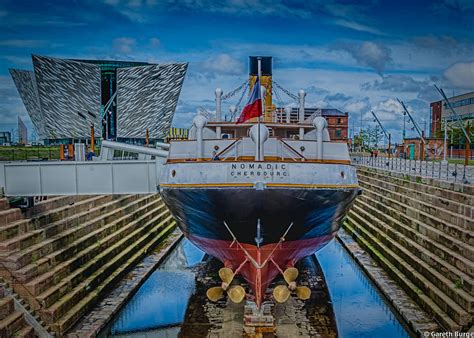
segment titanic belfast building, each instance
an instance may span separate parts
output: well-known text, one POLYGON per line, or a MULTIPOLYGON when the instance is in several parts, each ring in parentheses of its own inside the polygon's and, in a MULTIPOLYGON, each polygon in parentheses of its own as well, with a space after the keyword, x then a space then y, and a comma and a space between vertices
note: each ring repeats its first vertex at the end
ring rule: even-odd
POLYGON ((150 139, 164 139, 169 131, 187 68, 187 63, 154 64, 138 62, 99 60, 74 60, 32 55, 33 71, 14 69, 9 69, 13 80, 40 139, 48 143, 61 141, 68 142, 77 139, 87 139, 90 135, 91 127, 93 124, 96 137, 132 142, 143 140, 148 129, 150 139))

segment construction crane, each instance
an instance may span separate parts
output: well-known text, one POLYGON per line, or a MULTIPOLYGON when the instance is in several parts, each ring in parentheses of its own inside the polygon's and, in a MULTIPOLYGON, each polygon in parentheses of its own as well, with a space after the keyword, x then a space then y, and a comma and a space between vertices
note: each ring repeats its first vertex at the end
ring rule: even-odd
MULTIPOLYGON (((466 138, 465 151, 465 165, 469 165, 470 150, 470 146, 471 140, 469 135, 470 129, 469 125, 466 130, 462 122, 462 118, 457 114, 449 100, 445 94, 442 88, 440 88, 435 85, 434 86, 446 102, 446 106, 449 108, 451 117, 454 118, 456 124, 463 132, 466 138)), ((446 140, 447 136, 446 137, 447 129, 447 119, 445 119, 445 143, 446 145, 446 140)), ((445 147, 445 152, 446 150, 446 146, 445 147)))
POLYGON ((397 100, 404 110, 404 111, 408 116, 411 122, 413 123, 414 127, 414 128, 418 134, 421 140, 420 147, 420 160, 423 160, 424 158, 424 147, 426 143, 424 136, 421 130, 416 122, 406 107, 404 103, 404 102, 397 98, 397 100))
POLYGON ((371 111, 372 115, 373 115, 375 120, 378 124, 387 138, 388 140, 388 156, 390 159, 391 155, 391 134, 389 133, 388 132, 381 123, 377 116, 376 115, 373 111, 371 111))

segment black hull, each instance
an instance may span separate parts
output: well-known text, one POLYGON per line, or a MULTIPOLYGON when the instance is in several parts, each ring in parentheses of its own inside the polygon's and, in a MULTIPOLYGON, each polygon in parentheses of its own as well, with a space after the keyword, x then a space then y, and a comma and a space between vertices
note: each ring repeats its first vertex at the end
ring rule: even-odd
POLYGON ((215 240, 232 241, 232 237, 224 224, 224 220, 240 243, 255 244, 257 219, 260 219, 261 227, 262 245, 277 243, 288 228, 291 223, 294 223, 284 240, 293 241, 317 238, 334 234, 338 229, 343 219, 357 194, 357 189, 307 189, 285 188, 269 188, 262 190, 256 190, 252 188, 240 188, 221 187, 217 188, 166 188, 162 190, 161 195, 174 216, 185 235, 215 240))

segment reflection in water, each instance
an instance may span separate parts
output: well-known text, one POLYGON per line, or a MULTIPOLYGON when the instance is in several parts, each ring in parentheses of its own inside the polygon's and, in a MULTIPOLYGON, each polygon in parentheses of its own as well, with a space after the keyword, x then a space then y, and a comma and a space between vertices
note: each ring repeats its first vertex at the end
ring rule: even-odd
POLYGON ((138 291, 120 312, 112 326, 111 333, 114 335, 139 331, 150 330, 162 327, 166 327, 178 325, 182 322, 187 306, 188 300, 194 291, 195 285, 194 274, 186 269, 202 260, 204 254, 191 243, 186 240, 182 240, 166 260, 145 282, 138 291))
POLYGON ((385 302, 375 287, 352 258, 337 240, 334 240, 316 254, 323 269, 333 304, 338 329, 340 337, 410 337, 405 329, 385 302))
MULTIPOLYGON (((110 337, 135 337, 139 338, 152 337, 175 337, 179 331, 179 326, 183 320, 189 300, 195 289, 194 275, 188 268, 201 261, 205 254, 187 240, 183 240, 161 266, 148 279, 120 312, 112 325, 110 337), (131 332, 140 332, 135 335, 131 332)), ((323 269, 332 300, 340 337, 410 337, 373 285, 359 267, 352 259, 339 242, 333 241, 316 254, 323 269)))

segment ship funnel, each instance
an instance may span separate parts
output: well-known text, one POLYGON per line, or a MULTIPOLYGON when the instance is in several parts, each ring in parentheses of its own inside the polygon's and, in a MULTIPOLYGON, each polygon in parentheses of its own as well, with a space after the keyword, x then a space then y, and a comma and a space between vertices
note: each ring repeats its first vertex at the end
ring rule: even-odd
POLYGON ((255 144, 256 145, 255 160, 258 161, 264 160, 264 144, 268 138, 269 136, 269 129, 263 124, 254 124, 250 129, 250 136, 252 140, 255 144))

